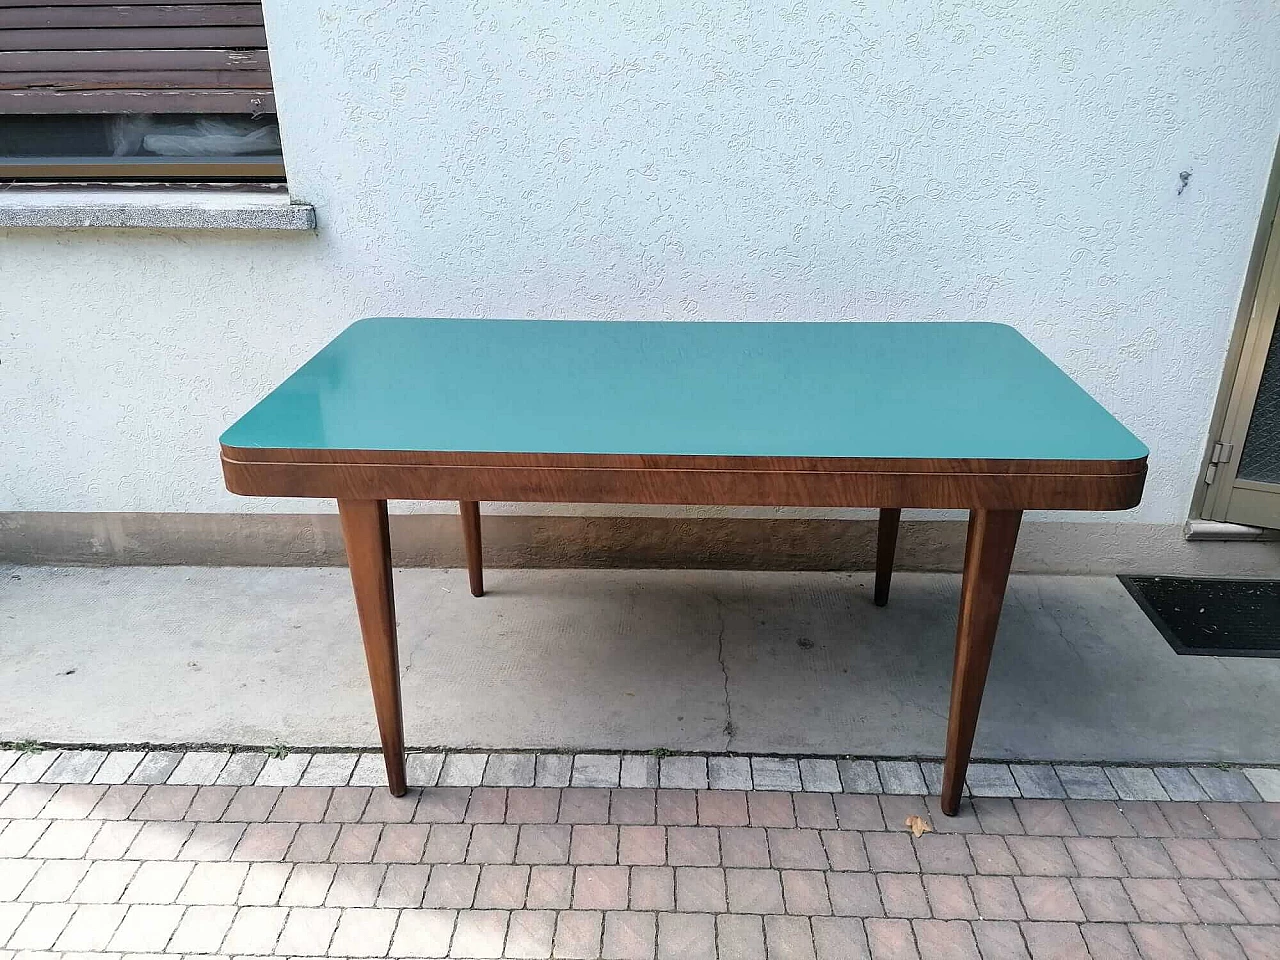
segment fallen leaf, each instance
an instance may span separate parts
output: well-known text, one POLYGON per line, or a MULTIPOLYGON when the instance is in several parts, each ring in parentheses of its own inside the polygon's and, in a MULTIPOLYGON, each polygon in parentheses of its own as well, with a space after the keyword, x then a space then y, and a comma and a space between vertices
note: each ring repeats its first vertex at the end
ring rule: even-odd
POLYGON ((926 832, 932 832, 932 828, 926 820, 916 814, 906 817, 905 824, 911 831, 914 837, 918 839, 926 832))

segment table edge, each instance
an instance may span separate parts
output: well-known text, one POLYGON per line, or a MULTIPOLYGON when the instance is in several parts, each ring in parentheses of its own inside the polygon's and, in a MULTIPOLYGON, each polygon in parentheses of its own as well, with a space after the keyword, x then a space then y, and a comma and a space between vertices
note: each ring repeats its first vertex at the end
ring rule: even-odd
POLYGON ((358 449, 250 448, 220 444, 222 459, 242 464, 275 463, 351 466, 374 465, 462 467, 518 467, 560 469, 741 471, 780 473, 921 473, 959 475, 988 474, 1017 476, 1028 475, 1124 476, 1146 472, 1148 456, 1124 459, 888 458, 855 458, 776 456, 547 453, 523 452, 362 450, 358 449))

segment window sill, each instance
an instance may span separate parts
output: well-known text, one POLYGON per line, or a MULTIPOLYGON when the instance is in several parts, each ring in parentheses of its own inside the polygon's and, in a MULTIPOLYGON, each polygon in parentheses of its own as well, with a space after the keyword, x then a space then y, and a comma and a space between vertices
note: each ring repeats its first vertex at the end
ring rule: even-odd
POLYGON ((178 230, 307 231, 316 229, 315 209, 309 204, 294 202, 283 189, 209 187, 203 188, 159 188, 143 189, 106 185, 39 186, 0 185, 0 228, 125 228, 178 230))

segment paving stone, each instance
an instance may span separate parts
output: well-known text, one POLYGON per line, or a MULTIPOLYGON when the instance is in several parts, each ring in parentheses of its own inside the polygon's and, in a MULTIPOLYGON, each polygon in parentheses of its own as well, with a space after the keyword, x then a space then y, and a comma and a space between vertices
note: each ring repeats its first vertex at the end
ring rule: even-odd
POLYGON ((488 755, 483 753, 450 753, 445 755, 437 783, 439 787, 474 787, 481 785, 484 769, 488 760, 488 755))
POLYGON ((746 791, 716 790, 705 790, 697 793, 698 821, 700 825, 721 827, 736 826, 746 826, 749 822, 747 795, 746 791))
POLYGON ((165 782, 178 785, 212 785, 216 783, 218 775, 229 760, 231 755, 226 752, 213 752, 191 751, 186 753, 165 782))
POLYGON ((622 788, 656 788, 658 784, 658 758, 648 754, 628 754, 621 757, 620 778, 619 783, 622 788))
POLYGON ((638 866, 631 869, 630 909, 653 910, 673 910, 675 905, 674 869, 666 866, 638 866))
POLYGON ((661 758, 659 767, 660 787, 672 789, 705 790, 709 785, 708 770, 706 758, 698 756, 668 756, 661 758))
POLYGON ((85 784, 91 783, 94 775, 106 758, 106 752, 98 750, 65 750, 60 752, 41 778, 42 783, 85 784))
MULTIPOLYGON (((14 749, 0 749, 0 779, 2 779, 6 771, 23 755, 21 751, 14 749)), ((0 944, 4 941, 0 939, 0 944)))
POLYGON ((10 766, 3 776, 7 783, 37 783, 58 759, 61 751, 53 750, 41 750, 36 752, 23 752, 10 766))
POLYGON ((658 915, 657 960, 716 960, 716 938, 714 918, 708 915, 694 915, 663 913, 658 915))
POLYGON ((1158 840, 1147 838, 1127 838, 1123 837, 1114 839, 1113 844, 1129 875, 1133 877, 1170 877, 1177 876, 1177 871, 1168 854, 1158 840))
POLYGON ((1280 941, 1280 927, 1254 927, 1236 926, 1231 929, 1249 959, 1270 960, 1277 955, 1275 944, 1280 941))
POLYGON ((1225 839, 1258 839, 1260 834, 1257 828, 1240 803, 1207 801, 1198 804, 1200 811, 1211 824, 1218 837, 1225 839))
POLYGON ((718 868, 705 867, 680 866, 675 869, 676 909, 683 912, 721 913, 727 911, 726 896, 726 884, 724 871, 718 868))
POLYGON ((1223 924, 1246 922, 1246 918, 1218 881, 1210 879, 1185 879, 1181 881, 1182 889, 1200 920, 1206 923, 1223 924))
POLYGON ((507 822, 512 824, 527 823, 550 823, 555 821, 559 812, 560 793, 559 789, 534 787, 535 788, 510 788, 507 797, 506 816, 507 822))
MULTIPOLYGON (((763 924, 759 916, 720 915, 716 919, 716 934, 720 957, 724 960, 766 960, 763 924)), ((833 954, 832 957, 857 957, 852 953, 845 954, 833 954)))
POLYGON ((163 751, 153 751, 146 754, 135 768, 127 781, 131 784, 141 784, 152 785, 165 783, 183 757, 182 753, 163 751))
POLYGON ((1079 800, 1117 800, 1117 793, 1103 769, 1099 766, 1079 765, 1055 765, 1054 769, 1069 798, 1079 800))
POLYGON ((487 786, 510 787, 534 787, 536 755, 532 754, 512 753, 504 754, 490 754, 483 778, 483 784, 487 786))
POLYGON ((107 785, 77 784, 61 784, 41 812, 41 818, 81 820, 86 819, 106 792, 107 785))
POLYGON ((347 786, 360 755, 352 753, 319 753, 313 755, 299 782, 302 787, 328 787, 333 788, 347 786))
POLYGON ((971 795, 982 797, 1020 797, 1021 793, 1008 765, 991 763, 970 763, 966 773, 966 784, 971 795))
POLYGON ((744 791, 753 789, 753 783, 749 757, 713 757, 708 758, 708 773, 709 785, 712 790, 737 790, 744 791))
MULTIPOLYGON (((992 834, 1012 835, 1025 833, 1024 829, 1011 798, 980 798, 974 797, 971 802, 972 809, 983 831, 992 834)), ((882 798, 882 802, 888 798, 882 798)))
MULTIPOLYGON (((530 868, 530 877, 525 906, 529 909, 566 909, 571 905, 573 874, 573 868, 568 866, 554 865, 535 865, 530 868)), ((635 882, 633 874, 633 908, 638 908, 635 898, 635 882)))
POLYGON ((1079 833, 1069 814, 1065 805, 1061 800, 1021 798, 1014 800, 1014 806, 1027 834, 1035 836, 1071 836, 1079 833))
POLYGON ((1126 801, 1121 804, 1122 813, 1134 828, 1138 836, 1152 838, 1172 837, 1175 831, 1165 818, 1157 801, 1126 801))
POLYGON ((837 767, 841 778, 843 791, 851 793, 868 794, 878 794, 883 790, 875 762, 870 760, 838 760, 837 767))
MULTIPOLYGON (((444 754, 436 752, 415 752, 407 755, 406 762, 406 776, 409 787, 430 788, 438 785, 445 758, 444 754)), ((373 786, 385 786, 385 773, 383 779, 373 786)))
POLYGON ((1216 927, 1188 927, 1182 930, 1199 960, 1248 960, 1239 942, 1228 929, 1216 927))
POLYGON ((797 760, 792 759, 769 757, 752 757, 750 760, 755 791, 799 791, 802 787, 797 760))
POLYGON ((1096 924, 1088 922, 1079 928, 1092 956, 1098 960, 1142 960, 1126 926, 1113 923, 1096 924))
POLYGON ((445 957, 448 952, 457 916, 457 910, 407 910, 402 912, 388 954, 393 957, 415 957, 430 958, 445 957))
POLYGON ((1166 791, 1160 782, 1153 769, 1142 767, 1106 767, 1105 773, 1115 789, 1120 800, 1125 801, 1157 801, 1170 799, 1166 791))
POLYGON ((1227 770, 1210 767, 1193 767, 1189 771, 1198 784, 1203 788, 1210 800, 1226 802, 1244 802, 1260 800, 1260 796, 1247 776, 1238 770, 1231 769, 1227 770))
POLYGON ((386 787, 387 779, 384 758, 380 753, 371 752, 360 754, 348 783, 351 787, 386 787))
POLYGON ((1061 921, 1082 922, 1085 917, 1069 880, 1063 877, 1018 877, 1012 878, 1029 919, 1035 921, 1061 921))
MULTIPOLYGON (((589 823, 603 824, 608 822, 612 792, 602 788, 585 788, 569 787, 561 790, 559 821, 566 824, 589 823)), ((684 791, 659 791, 669 793, 684 791)))
POLYGON ((849 917, 836 917, 816 916, 811 919, 811 923, 815 949, 818 960, 868 960, 870 953, 864 928, 861 919, 849 917))
POLYGON ((1152 770, 1171 799, 1175 801, 1196 801, 1209 799, 1208 795, 1196 780, 1187 768, 1165 767, 1157 767, 1152 770))
POLYGON ((813 937, 809 919, 805 917, 789 916, 765 916, 764 923, 767 949, 771 960, 815 960, 813 937))
POLYGON ((328 952, 335 957, 382 957, 388 952, 396 924, 399 918, 399 911, 373 908, 343 910, 328 952))
POLYGON ((216 781, 216 785, 241 786, 248 786, 253 784, 265 763, 267 758, 265 754, 254 752, 238 752, 232 754, 230 758, 219 774, 216 781))
POLYGON ((588 824, 579 824, 572 827, 570 847, 570 862, 576 864, 598 864, 605 865, 619 863, 619 828, 614 825, 588 824))
POLYGON ((570 783, 574 757, 567 754, 538 754, 536 761, 535 785, 539 787, 568 787, 570 783))
POLYGON ((1280 769, 1274 768, 1247 768, 1241 771, 1249 780, 1264 802, 1280 802, 1280 769))
POLYGON ((919 763, 908 761, 877 761, 877 768, 884 792, 888 794, 909 795, 925 795, 928 791, 919 763))
POLYGON ((545 958, 551 956, 556 915, 549 911, 525 911, 511 912, 509 919, 504 956, 511 958, 545 958))
POLYGON ((426 884, 429 878, 430 866, 426 864, 391 864, 388 868, 374 905, 381 907, 391 907, 420 908, 422 903, 426 884))
POLYGON ((876 960, 920 960, 910 921, 901 919, 881 919, 875 918, 866 920, 864 924, 872 956, 876 960))
POLYGON ((803 791, 838 793, 843 789, 837 764, 834 760, 809 758, 799 760, 799 769, 803 791))
POLYGON ((910 918, 926 918, 930 916, 929 904, 919 875, 914 873, 881 873, 876 876, 885 912, 889 917, 910 918))
POLYGON ((1093 878, 1087 877, 1071 879, 1072 888, 1087 920, 1094 922, 1136 922, 1139 918, 1120 881, 1113 878, 1093 878))
POLYGON ((475 895, 474 906, 478 909, 519 909, 524 906, 530 871, 528 866, 505 864, 483 864, 475 895))
MULTIPOLYGON (((55 949, 61 951, 79 951, 96 953, 104 950, 127 911, 127 906, 118 904, 98 904, 79 907, 54 944, 55 949)), ((218 942, 212 944, 213 950, 217 947, 225 928, 217 933, 218 942)), ((180 949, 186 949, 187 944, 175 935, 175 941, 180 942, 180 949)))
POLYGON ((620 783, 620 757, 616 755, 596 754, 578 754, 573 757, 571 787, 592 787, 599 788, 618 787, 620 783))
POLYGON ((656 823, 656 791, 652 788, 623 787, 610 791, 608 818, 611 823, 629 825, 647 825, 656 823))
POLYGON ((804 828, 833 829, 838 826, 838 820, 833 801, 835 795, 827 792, 795 793, 792 798, 797 826, 804 828))
POLYGON ((600 911, 586 911, 575 910, 562 912, 557 916, 554 938, 553 955, 558 958, 574 958, 574 960, 599 957, 602 937, 603 915, 600 911))
POLYGON ((1067 794, 1051 764, 1010 764, 1010 771, 1023 797, 1038 799, 1065 799, 1067 794))
POLYGON ((978 948, 969 924, 960 920, 917 920, 913 922, 918 948, 924 957, 945 957, 957 960, 979 960, 978 948))
MULTIPOLYGON (((1028 922, 1021 925, 1021 929, 1032 956, 1036 960, 1089 960, 1089 954, 1078 926, 1072 923, 1058 922, 1028 922)), ((1113 955, 1104 953, 1098 957, 1112 960, 1113 955)))
POLYGON ((1195 913, 1176 880, 1136 878, 1121 881, 1141 920, 1145 922, 1168 923, 1193 923, 1198 920, 1195 913))
POLYGON ((1011 877, 1003 876, 978 876, 969 878, 969 883, 980 917, 991 920, 1025 920, 1026 914, 1011 877))
POLYGON ((924 761, 919 764, 925 780, 927 791, 931 794, 941 794, 944 777, 943 765, 935 761, 924 761))
POLYGON ((275 947, 276 953, 288 956, 321 956, 325 954, 342 914, 340 909, 311 906, 295 908, 290 911, 275 947))
POLYGON ((255 781, 255 785, 281 787, 298 785, 305 770, 313 756, 308 753, 291 753, 281 757, 269 756, 255 781))
POLYGON ((1065 804, 1081 836, 1100 837, 1131 836, 1136 834, 1135 829, 1124 817, 1117 802, 1108 801, 1087 800, 1067 800, 1065 804))
POLYGON ((1011 921, 984 920, 972 922, 970 926, 982 957, 986 960, 1031 960, 1021 932, 1017 924, 1011 921))
POLYGON ((628 904, 629 868, 618 866, 582 866, 575 869, 573 903, 574 909, 597 910, 626 909, 628 904))
POLYGON ((122 784, 127 782, 129 777, 145 755, 145 751, 109 751, 94 775, 92 782, 100 784, 122 784))
POLYGON ((1196 960, 1195 954, 1180 928, 1172 925, 1132 924, 1129 928, 1129 933, 1134 940, 1141 955, 1148 957, 1157 957, 1161 960, 1196 960))

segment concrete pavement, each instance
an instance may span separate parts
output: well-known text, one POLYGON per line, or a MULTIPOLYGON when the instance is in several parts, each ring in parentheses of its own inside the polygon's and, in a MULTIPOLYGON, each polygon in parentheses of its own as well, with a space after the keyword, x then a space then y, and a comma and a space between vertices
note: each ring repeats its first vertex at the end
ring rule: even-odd
MULTIPOLYGON (((899 574, 888 609, 874 608, 867 574, 662 571, 492 570, 488 597, 470 598, 462 571, 416 568, 396 573, 407 740, 412 746, 701 751, 936 757, 942 752, 959 577, 939 574, 899 574)), ((200 743, 362 747, 377 741, 346 570, 329 568, 7 568, 0 570, 0 738, 74 743, 200 743)), ((1280 661, 1176 657, 1114 578, 1024 576, 1011 583, 977 737, 974 756, 994 759, 1273 763, 1280 761, 1280 661)))

